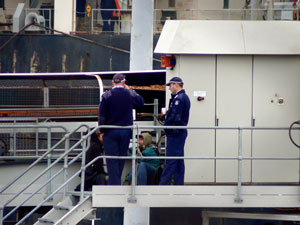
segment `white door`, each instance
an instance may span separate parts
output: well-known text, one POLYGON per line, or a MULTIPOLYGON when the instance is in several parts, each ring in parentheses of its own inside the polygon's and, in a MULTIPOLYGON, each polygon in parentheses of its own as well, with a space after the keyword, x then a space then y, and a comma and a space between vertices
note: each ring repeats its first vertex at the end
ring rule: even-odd
MULTIPOLYGON (((300 56, 254 56, 253 85, 253 114, 255 118, 255 127, 265 126, 274 127, 287 127, 294 121, 299 120, 300 114, 300 56)), ((290 142, 287 130, 274 131, 256 130, 253 133, 253 157, 299 157, 299 150, 290 142)), ((253 172, 252 176, 253 182, 299 182, 299 160, 253 160, 253 172)))
MULTIPOLYGON (((218 126, 225 127, 251 126, 251 115, 252 93, 252 56, 217 56, 217 63, 216 102, 216 115, 218 122, 218 126)), ((216 130, 216 157, 238 157, 238 142, 239 138, 237 130, 216 130)), ((216 160, 216 181, 221 183, 232 182, 236 182, 238 174, 238 160, 216 160)), ((251 131, 247 130, 242 130, 242 156, 247 157, 251 157, 251 131)), ((242 162, 242 181, 246 182, 250 182, 251 174, 251 162, 248 160, 242 162)))
MULTIPOLYGON (((216 66, 215 62, 216 56, 203 56, 181 55, 176 58, 176 67, 172 70, 167 70, 167 80, 174 76, 181 76, 184 82, 184 88, 190 98, 191 104, 189 126, 214 126, 215 116, 215 70, 216 66), (205 91, 206 95, 204 101, 197 101, 197 97, 193 95, 195 91, 205 91)), ((189 130, 185 146, 185 156, 213 157, 215 155, 214 151, 215 147, 215 134, 214 130, 189 130)), ((185 160, 185 165, 186 169, 185 176, 185 183, 214 182, 215 178, 214 169, 215 167, 214 160, 185 160)), ((167 99, 169 99, 169 92, 167 89, 167 99)))

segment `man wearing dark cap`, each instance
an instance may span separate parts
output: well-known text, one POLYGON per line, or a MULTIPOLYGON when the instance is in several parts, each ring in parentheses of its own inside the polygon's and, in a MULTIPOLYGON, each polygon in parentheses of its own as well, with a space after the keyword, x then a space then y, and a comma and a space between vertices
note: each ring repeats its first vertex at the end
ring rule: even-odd
MULTIPOLYGON (((165 122, 165 126, 187 126, 189 118, 190 102, 189 97, 185 94, 185 90, 183 88, 183 80, 179 77, 174 77, 165 85, 169 86, 169 90, 171 91, 171 98, 169 102, 169 109, 167 113, 165 122)), ((174 185, 184 185, 184 179, 185 167, 183 159, 167 159, 160 181, 160 185, 167 185, 171 184, 172 177, 174 177, 174 185)), ((178 157, 184 156, 184 146, 187 135, 187 129, 165 129, 167 137, 167 141, 166 156, 180 156, 178 157)))
MULTIPOLYGON (((144 99, 138 94, 133 90, 129 89, 129 88, 125 83, 125 75, 121 74, 114 74, 112 82, 113 86, 111 90, 107 91, 102 95, 102 99, 100 103, 99 110, 99 118, 98 125, 105 125, 128 126, 133 125, 133 119, 132 110, 136 107, 140 107, 144 105, 144 99)), ((101 129, 101 132, 104 133, 103 140, 104 151, 107 156, 127 156, 128 149, 131 135, 131 129, 117 129, 107 128, 105 129, 101 129)), ((125 161, 126 160, 120 159, 106 159, 109 178, 108 185, 121 185, 121 177, 125 161)))

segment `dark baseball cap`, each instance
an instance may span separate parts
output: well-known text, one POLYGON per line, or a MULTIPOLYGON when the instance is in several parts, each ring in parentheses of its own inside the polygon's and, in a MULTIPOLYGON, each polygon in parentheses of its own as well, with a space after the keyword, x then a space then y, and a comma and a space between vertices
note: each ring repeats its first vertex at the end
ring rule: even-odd
POLYGON ((170 81, 165 85, 170 86, 171 83, 176 83, 183 84, 183 82, 181 78, 179 77, 174 77, 171 79, 170 80, 170 81))
POLYGON ((123 81, 125 81, 125 75, 120 73, 118 73, 114 75, 112 80, 113 80, 114 83, 119 83, 123 81))

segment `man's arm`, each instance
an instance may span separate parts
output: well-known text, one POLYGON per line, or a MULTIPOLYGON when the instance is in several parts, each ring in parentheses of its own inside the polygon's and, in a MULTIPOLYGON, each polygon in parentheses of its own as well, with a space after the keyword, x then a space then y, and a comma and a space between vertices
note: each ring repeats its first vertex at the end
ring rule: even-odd
POLYGON ((102 101, 100 103, 98 117, 98 125, 105 125, 105 121, 106 119, 105 114, 106 116, 105 110, 106 112, 106 103, 105 98, 102 98, 102 101))
POLYGON ((133 107, 142 107, 144 105, 144 101, 143 97, 139 95, 136 91, 129 89, 131 97, 132 97, 133 103, 133 107))

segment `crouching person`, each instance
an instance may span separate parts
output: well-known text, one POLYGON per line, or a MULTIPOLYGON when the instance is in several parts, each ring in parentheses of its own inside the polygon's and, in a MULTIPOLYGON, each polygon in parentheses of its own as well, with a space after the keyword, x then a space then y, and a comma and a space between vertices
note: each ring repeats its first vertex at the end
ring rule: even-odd
MULTIPOLYGON (((151 185, 153 184, 153 180, 157 170, 160 166, 160 160, 158 159, 143 159, 138 161, 137 172, 137 184, 140 185, 151 185)), ((148 133, 144 133, 140 135, 139 134, 139 139, 138 141, 139 147, 140 153, 141 151, 142 156, 159 156, 159 152, 152 146, 152 136, 148 133)), ((130 184, 131 182, 131 174, 130 172, 126 179, 130 184)))
MULTIPOLYGON (((91 191, 93 185, 105 185, 106 183, 106 174, 103 165, 103 160, 101 157, 88 167, 86 168, 85 175, 85 181, 84 190, 87 191, 91 191)), ((86 165, 92 161, 94 159, 99 156, 103 155, 103 136, 101 135, 99 130, 97 130, 91 135, 90 146, 86 153, 86 165)), ((76 187, 75 191, 80 191, 80 184, 76 187)))

